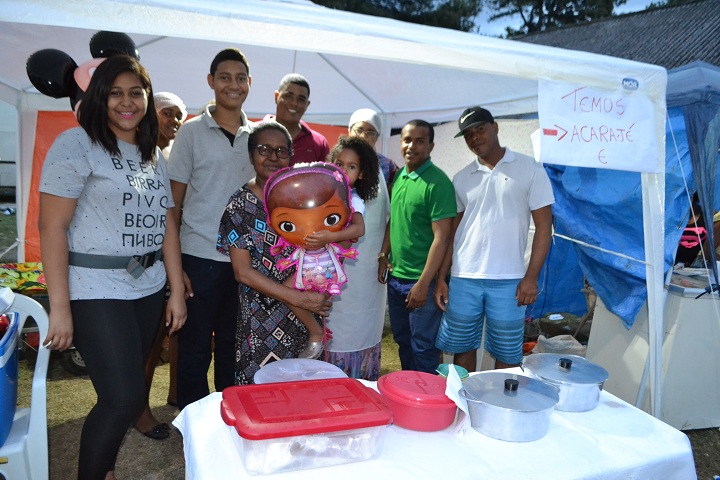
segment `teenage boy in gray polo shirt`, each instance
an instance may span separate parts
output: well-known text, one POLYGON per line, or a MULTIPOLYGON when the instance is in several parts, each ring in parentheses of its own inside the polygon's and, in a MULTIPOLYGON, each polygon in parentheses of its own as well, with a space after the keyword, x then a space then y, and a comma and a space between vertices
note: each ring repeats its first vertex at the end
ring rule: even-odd
POLYGON ((250 90, 251 80, 247 58, 238 49, 226 49, 217 54, 211 65, 207 81, 215 96, 215 104, 207 106, 202 114, 186 122, 178 133, 170 156, 169 167, 173 199, 180 208, 174 209, 179 218, 182 209, 182 221, 180 232, 183 266, 192 288, 192 297, 187 300, 188 316, 185 329, 178 337, 177 398, 180 409, 209 394, 207 374, 212 356, 213 334, 215 359, 214 382, 216 392, 234 384, 236 319, 238 310, 238 289, 229 258, 216 251, 217 232, 223 210, 232 194, 253 177, 254 173, 249 160, 247 142, 251 124, 241 108, 250 90))

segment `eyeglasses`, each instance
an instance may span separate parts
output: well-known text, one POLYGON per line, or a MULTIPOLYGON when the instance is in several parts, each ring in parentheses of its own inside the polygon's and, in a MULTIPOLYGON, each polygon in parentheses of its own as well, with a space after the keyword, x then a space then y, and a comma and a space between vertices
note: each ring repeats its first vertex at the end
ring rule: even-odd
POLYGON ((262 144, 255 147, 259 154, 264 157, 270 157, 274 151, 277 158, 282 159, 288 159, 291 155, 291 151, 285 147, 281 147, 273 148, 267 145, 262 144))
POLYGON ((363 130, 362 128, 353 128, 353 131, 356 135, 361 136, 365 136, 369 138, 377 138, 378 136, 378 132, 374 130, 370 129, 363 130))

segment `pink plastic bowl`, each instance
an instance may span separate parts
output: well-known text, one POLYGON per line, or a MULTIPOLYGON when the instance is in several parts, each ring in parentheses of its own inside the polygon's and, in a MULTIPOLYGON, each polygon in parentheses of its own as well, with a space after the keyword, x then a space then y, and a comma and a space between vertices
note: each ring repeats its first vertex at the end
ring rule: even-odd
POLYGON ((401 427, 418 431, 436 431, 444 429, 451 425, 455 418, 457 408, 455 403, 445 395, 446 380, 439 376, 417 371, 399 371, 381 376, 378 381, 378 389, 385 398, 393 413, 393 423, 401 427))

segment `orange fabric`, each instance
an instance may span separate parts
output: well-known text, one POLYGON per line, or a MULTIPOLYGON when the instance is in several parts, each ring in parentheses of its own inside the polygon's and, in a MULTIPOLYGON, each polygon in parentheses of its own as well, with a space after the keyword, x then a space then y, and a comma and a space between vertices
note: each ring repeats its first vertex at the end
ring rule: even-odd
POLYGON ((42 168, 47 152, 57 136, 64 131, 78 125, 72 112, 60 111, 38 111, 34 149, 31 180, 28 203, 26 211, 25 234, 25 262, 37 262, 41 261, 38 224, 39 208, 39 186, 42 168))
MULTIPOLYGON (((42 168, 47 152, 57 136, 65 130, 79 126, 72 112, 60 111, 38 111, 37 123, 29 198, 26 210, 25 237, 25 262, 37 262, 41 261, 38 225, 39 209, 39 186, 42 168)), ((345 127, 325 125, 310 123, 311 128, 324 135, 332 148, 337 142, 338 136, 349 133, 345 127)))

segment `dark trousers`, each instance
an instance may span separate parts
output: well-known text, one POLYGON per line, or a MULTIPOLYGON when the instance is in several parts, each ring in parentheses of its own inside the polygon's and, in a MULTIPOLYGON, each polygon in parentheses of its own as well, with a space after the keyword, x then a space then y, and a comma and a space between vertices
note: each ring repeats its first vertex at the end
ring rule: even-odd
POLYGON ((178 334, 177 395, 179 409, 210 394, 207 375, 213 353, 212 344, 214 339, 214 390, 219 392, 235 383, 235 343, 238 309, 238 286, 230 263, 213 261, 183 254, 182 258, 183 268, 191 282, 194 296, 187 300, 187 321, 178 334))
POLYGON ((416 280, 408 280, 391 277, 387 285, 388 297, 388 309, 393 337, 399 348, 399 356, 403 370, 415 370, 435 374, 438 366, 441 352, 435 347, 435 343, 442 315, 442 311, 435 305, 433 298, 435 282, 431 282, 428 288, 427 302, 421 309, 407 310, 405 300, 410 290, 415 284, 416 280))
POLYGON ((147 399, 144 366, 160 320, 165 293, 164 287, 159 292, 137 300, 77 300, 71 302, 74 329, 73 342, 83 359, 97 395, 97 402, 86 417, 81 434, 78 476, 79 480, 103 480, 108 471, 114 470, 115 460, 123 439, 129 427, 143 408, 147 399))

